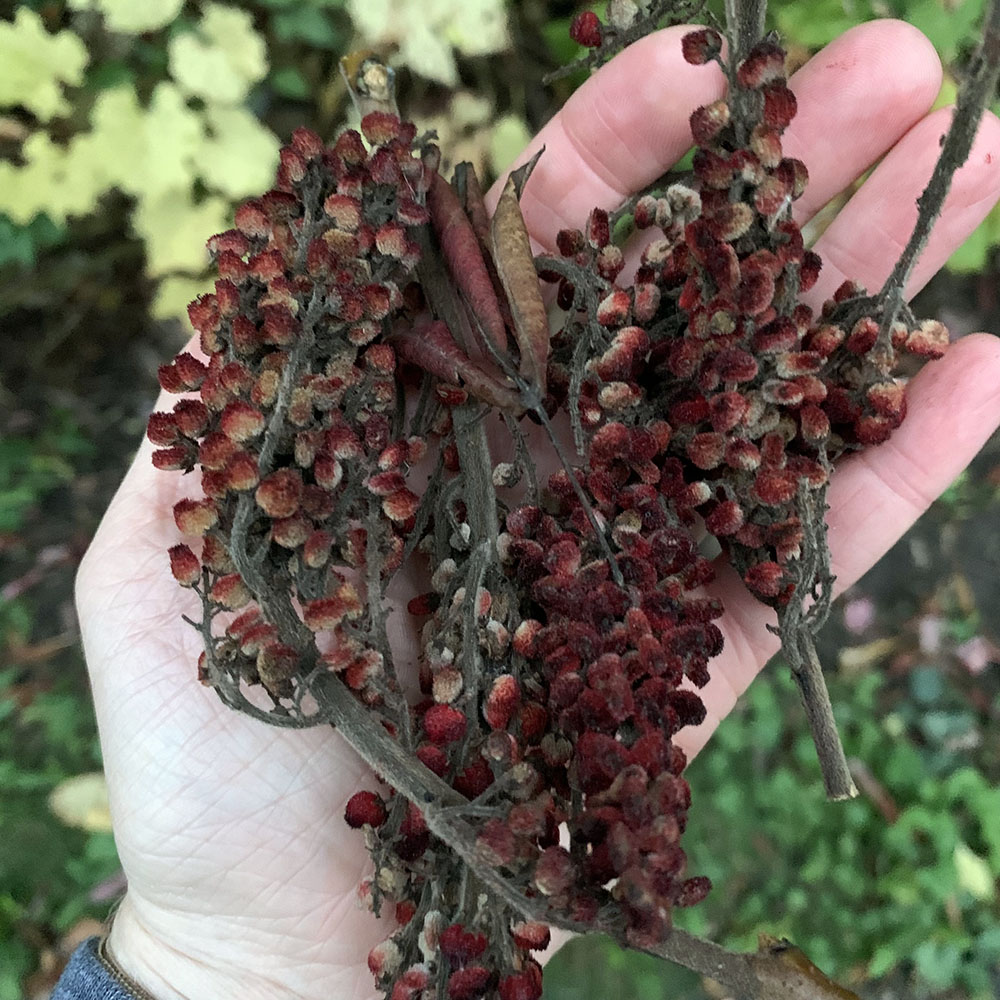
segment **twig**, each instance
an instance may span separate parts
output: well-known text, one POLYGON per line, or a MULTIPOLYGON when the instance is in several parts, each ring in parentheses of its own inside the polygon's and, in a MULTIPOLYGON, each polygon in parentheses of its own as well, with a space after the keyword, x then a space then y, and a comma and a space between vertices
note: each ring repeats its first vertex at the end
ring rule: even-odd
POLYGON ((453 409, 453 427, 463 481, 463 493, 467 508, 467 513, 474 538, 481 542, 488 542, 494 551, 499 529, 496 507, 496 499, 492 481, 493 466, 485 424, 485 411, 482 407, 472 403, 467 403, 453 409))
POLYGON ((830 572, 830 555, 826 539, 825 503, 826 487, 814 492, 803 478, 799 485, 797 501, 799 520, 804 528, 801 555, 796 565, 797 580, 793 599, 778 611, 779 625, 775 631, 781 636, 783 650, 798 686, 815 746, 828 798, 837 801, 857 796, 837 728, 829 695, 815 645, 814 636, 828 615, 832 593, 833 578, 830 572), (814 581, 812 593, 806 594, 801 591, 806 581, 814 581), (807 610, 803 605, 807 598, 814 602, 807 610))
POLYGON ((884 309, 878 343, 885 349, 890 348, 891 330, 903 302, 906 286, 918 259, 925 248, 932 229, 941 212, 955 173, 968 159, 983 112, 995 93, 1000 72, 1000 0, 992 0, 984 17, 982 39, 971 61, 969 74, 958 93, 954 115, 929 182, 917 201, 918 217, 909 240, 878 296, 878 302, 884 309))
POLYGON ((837 801, 852 798, 858 794, 851 775, 833 714, 832 706, 816 650, 812 634, 806 629, 795 635, 785 637, 785 642, 794 644, 784 648, 798 685, 818 757, 825 788, 829 799, 837 801))

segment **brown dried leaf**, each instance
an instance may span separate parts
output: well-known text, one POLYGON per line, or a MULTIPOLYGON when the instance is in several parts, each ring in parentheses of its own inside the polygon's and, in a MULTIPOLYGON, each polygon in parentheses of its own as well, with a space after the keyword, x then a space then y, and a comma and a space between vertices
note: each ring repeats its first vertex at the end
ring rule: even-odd
POLYGON ((434 172, 426 200, 431 220, 450 274, 470 305, 471 309, 497 352, 507 352, 507 334, 497 298, 473 225, 468 218, 456 193, 439 174, 434 172))
POLYGON ((434 321, 425 326, 394 334, 387 340, 402 359, 419 367, 447 383, 460 384, 478 399, 513 413, 524 411, 516 391, 503 383, 501 373, 488 370, 486 366, 470 359, 456 344, 446 324, 441 321, 434 321))
POLYGON ((491 246, 496 267, 511 309, 515 338, 521 351, 521 375, 543 393, 546 387, 546 373, 550 338, 548 320, 534 264, 530 241, 519 203, 519 195, 540 153, 531 162, 510 175, 504 187, 491 223, 491 246))
POLYGON ((453 183, 477 238, 487 271, 496 294, 501 315, 506 326, 510 329, 514 330, 514 322, 492 257, 490 233, 490 219, 486 206, 483 191, 474 167, 471 163, 463 162, 456 165, 453 183))

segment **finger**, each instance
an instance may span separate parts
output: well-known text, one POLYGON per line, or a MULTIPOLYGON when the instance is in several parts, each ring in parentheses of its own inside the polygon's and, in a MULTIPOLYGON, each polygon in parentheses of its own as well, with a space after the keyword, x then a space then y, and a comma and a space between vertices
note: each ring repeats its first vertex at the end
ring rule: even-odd
MULTIPOLYGON (((889 19, 865 23, 849 30, 821 50, 790 78, 789 85, 797 97, 798 112, 782 139, 784 154, 804 161, 810 180, 801 198, 794 204, 793 216, 801 224, 866 171, 926 115, 940 89, 942 67, 933 46, 921 32, 905 22, 889 19)), ((657 237, 650 229, 631 242, 626 254, 630 264, 624 274, 631 275, 643 248, 657 237)), ((814 295, 809 301, 823 302, 814 295)))
MULTIPOLYGON (((837 594, 858 580, 902 535, 969 463, 1000 423, 1000 338, 975 334, 953 344, 944 358, 925 367, 908 387, 909 416, 887 443, 846 459, 833 475, 829 492, 828 537, 837 594)), ((699 751, 779 645, 766 626, 777 621, 773 611, 754 600, 730 565, 720 564, 718 579, 711 589, 727 610, 720 622, 727 645, 713 666, 712 678, 702 693, 708 715, 701 726, 683 731, 677 740, 691 756, 699 751)))
MULTIPOLYGON (((716 65, 692 66, 683 59, 680 42, 690 26, 674 26, 643 38, 600 69, 572 95, 557 115, 538 133, 514 165, 526 163, 543 145, 545 149, 520 202, 531 234, 538 243, 551 250, 559 230, 580 225, 594 206, 615 207, 630 193, 649 184, 686 153, 692 142, 688 118, 697 107, 720 98, 726 89, 722 72, 716 65)), ((502 188, 499 181, 486 198, 491 209, 502 188)))
MULTIPOLYGON (((631 193, 651 183, 682 156, 692 144, 688 119, 694 108, 723 96, 725 83, 716 66, 691 66, 682 59, 680 40, 691 26, 679 26, 648 36, 605 66, 576 91, 556 117, 540 132, 517 162, 524 163, 542 146, 546 148, 521 203, 533 237, 550 249, 560 228, 579 225, 594 206, 613 208, 631 193)), ((903 22, 887 20, 860 25, 829 45, 793 76, 790 83, 800 100, 800 112, 785 138, 788 155, 803 158, 813 179, 799 211, 805 219, 869 167, 929 109, 940 87, 941 67, 932 46, 920 32, 903 22)), ((501 190, 495 185, 488 199, 492 205, 501 190)))
POLYGON ((889 19, 864 23, 844 33, 809 60, 788 82, 797 99, 798 113, 781 141, 785 155, 803 160, 809 172, 809 185, 795 205, 794 215, 800 224, 860 176, 929 111, 940 89, 942 74, 941 63, 931 42, 917 29, 903 21, 889 19))
MULTIPOLYGON (((917 218, 916 201, 928 183, 940 152, 940 141, 950 125, 951 109, 942 109, 927 116, 905 135, 873 172, 814 246, 824 261, 819 280, 806 298, 810 305, 819 306, 848 276, 875 292, 885 282, 909 237, 917 218)), ((967 162, 955 175, 942 212, 905 291, 911 298, 946 261, 990 211, 1000 197, 1000 120, 987 110, 967 162)))

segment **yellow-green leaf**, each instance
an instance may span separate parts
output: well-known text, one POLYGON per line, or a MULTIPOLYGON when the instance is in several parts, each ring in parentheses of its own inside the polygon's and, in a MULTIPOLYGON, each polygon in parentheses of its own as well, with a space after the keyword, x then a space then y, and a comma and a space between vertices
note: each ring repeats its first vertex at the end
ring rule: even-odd
POLYGON ((489 98, 481 96, 467 90, 459 90, 453 94, 445 115, 456 130, 483 125, 489 120, 495 105, 489 98))
POLYGON ((69 0, 70 9, 81 10, 92 9, 100 12, 103 16, 107 28, 112 31, 131 34, 137 34, 160 29, 174 20, 183 6, 184 0, 69 0))
POLYGON ((975 853, 963 842, 959 842, 955 848, 953 856, 959 886, 969 892, 975 899, 986 902, 991 901, 996 897, 996 878, 987 861, 975 853))
POLYGON ((180 320, 185 326, 185 330, 190 330, 187 314, 187 305, 199 295, 211 291, 212 281, 206 278, 192 278, 180 275, 170 275, 161 280, 150 308, 151 317, 160 320, 180 320))
POLYGON ((23 105, 43 120, 68 112, 69 108, 62 91, 62 85, 79 86, 89 58, 82 41, 70 31, 62 31, 54 35, 46 31, 39 16, 27 7, 20 6, 13 22, 0 22, 0 106, 23 105))
POLYGON ((101 162, 88 162, 74 143, 67 147, 55 145, 46 132, 37 132, 29 137, 21 147, 25 165, 19 167, 7 162, 0 162, 0 210, 20 225, 26 224, 43 211, 55 222, 64 222, 68 216, 82 216, 93 210, 100 195, 107 187, 105 173, 101 162))
POLYGON ((452 2, 447 18, 441 22, 447 38, 456 49, 468 56, 485 55, 508 49, 510 41, 506 11, 502 0, 463 0, 456 4, 452 2))
POLYGON ((502 175, 527 145, 531 138, 531 133, 523 118, 513 114, 506 114, 495 123, 490 139, 490 165, 496 175, 502 175))
POLYGON ((231 210, 228 201, 217 197, 209 197, 195 205, 187 188, 173 191, 164 191, 154 196, 140 199, 132 218, 133 229, 146 243, 148 273, 154 277, 177 271, 198 273, 207 267, 209 259, 205 244, 209 237, 229 227, 231 223, 231 210))
POLYGON ((50 792, 48 802, 51 810, 64 824, 93 832, 110 832, 111 822, 106 783, 102 772, 91 772, 65 779, 50 792))
POLYGON ((242 102, 252 85, 264 78, 268 69, 265 42, 253 29, 252 15, 247 12, 213 3, 205 3, 201 20, 196 31, 177 35, 169 43, 169 65, 173 77, 186 92, 212 102, 235 104, 242 102))
POLYGON ((200 117, 188 108, 179 89, 171 83, 160 83, 154 91, 148 109, 142 109, 132 88, 121 87, 101 92, 92 111, 92 132, 76 139, 74 143, 89 149, 93 159, 102 161, 108 184, 140 197, 189 185, 196 172, 195 165, 199 149, 204 141, 200 117))
POLYGON ((277 138, 247 109, 211 105, 205 110, 209 132, 199 156, 199 173, 209 187, 234 199, 256 194, 272 184, 278 160, 279 144, 277 138))
POLYGON ((420 4, 407 0, 348 0, 348 11, 356 27, 367 43, 379 46, 398 45, 400 60, 419 74, 449 85, 457 83, 458 75, 453 49, 468 55, 482 55, 504 50, 509 46, 510 40, 503 0, 424 0, 420 4))
POLYGON ((202 118, 186 106, 182 93, 172 83, 162 83, 154 90, 148 109, 141 106, 134 91, 128 86, 101 91, 92 110, 92 130, 76 135, 67 145, 56 145, 44 131, 31 135, 22 146, 23 168, 0 162, 0 209, 22 224, 43 210, 55 221, 91 212, 102 192, 115 186, 139 198, 188 187, 197 173, 198 153, 205 143, 202 118))
POLYGON ((416 23, 399 39, 400 57, 405 64, 418 74, 450 86, 455 85, 458 81, 457 66, 451 48, 445 40, 442 33, 433 29, 425 22, 421 21, 416 23))
POLYGON ((358 31, 365 36, 366 40, 372 41, 385 34, 390 30, 390 15, 402 13, 393 9, 393 0, 348 0, 347 6, 350 17, 358 31))

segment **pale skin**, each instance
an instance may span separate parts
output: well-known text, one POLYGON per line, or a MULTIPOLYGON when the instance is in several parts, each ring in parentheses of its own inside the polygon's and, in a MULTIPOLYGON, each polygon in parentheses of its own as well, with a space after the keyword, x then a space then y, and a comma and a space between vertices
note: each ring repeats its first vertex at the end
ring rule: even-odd
MULTIPOLYGON (((194 679, 200 639, 179 617, 199 614, 197 600, 172 580, 165 549, 179 541, 170 508, 196 489, 193 478, 155 471, 144 442, 79 569, 77 599, 100 729, 116 839, 130 887, 111 928, 110 948, 122 969, 158 998, 280 998, 364 1000, 377 995, 365 961, 368 950, 392 930, 355 906, 355 886, 367 871, 362 837, 342 823, 345 802, 359 787, 372 786, 368 771, 338 734, 326 729, 281 731, 233 713, 194 679)), ((885 159, 816 244, 825 266, 809 303, 816 306, 848 275, 876 289, 888 274, 913 225, 915 199, 928 179, 949 113, 928 111, 938 92, 942 70, 927 39, 902 22, 880 21, 857 27, 827 47, 792 78, 800 112, 785 138, 785 153, 805 160, 812 180, 796 212, 802 222, 884 155, 885 159)), ((564 226, 580 226, 594 204, 611 208, 662 173, 690 145, 686 119, 694 107, 722 96, 722 77, 714 68, 690 67, 680 57, 680 28, 649 37, 590 79, 536 141, 548 147, 522 203, 534 239, 546 249, 564 226)), ((871 567, 971 460, 1000 421, 1000 340, 981 334, 964 338, 911 382, 909 418, 889 443, 843 462, 830 490, 830 541, 839 588, 849 586, 871 567)), ((723 599, 726 647, 704 692, 708 720, 679 738, 687 751, 697 753, 777 648, 765 626, 774 616, 751 598, 733 571, 722 565, 712 591, 723 599)), ((1000 198, 1000 121, 988 115, 908 291, 918 291, 1000 198)))

